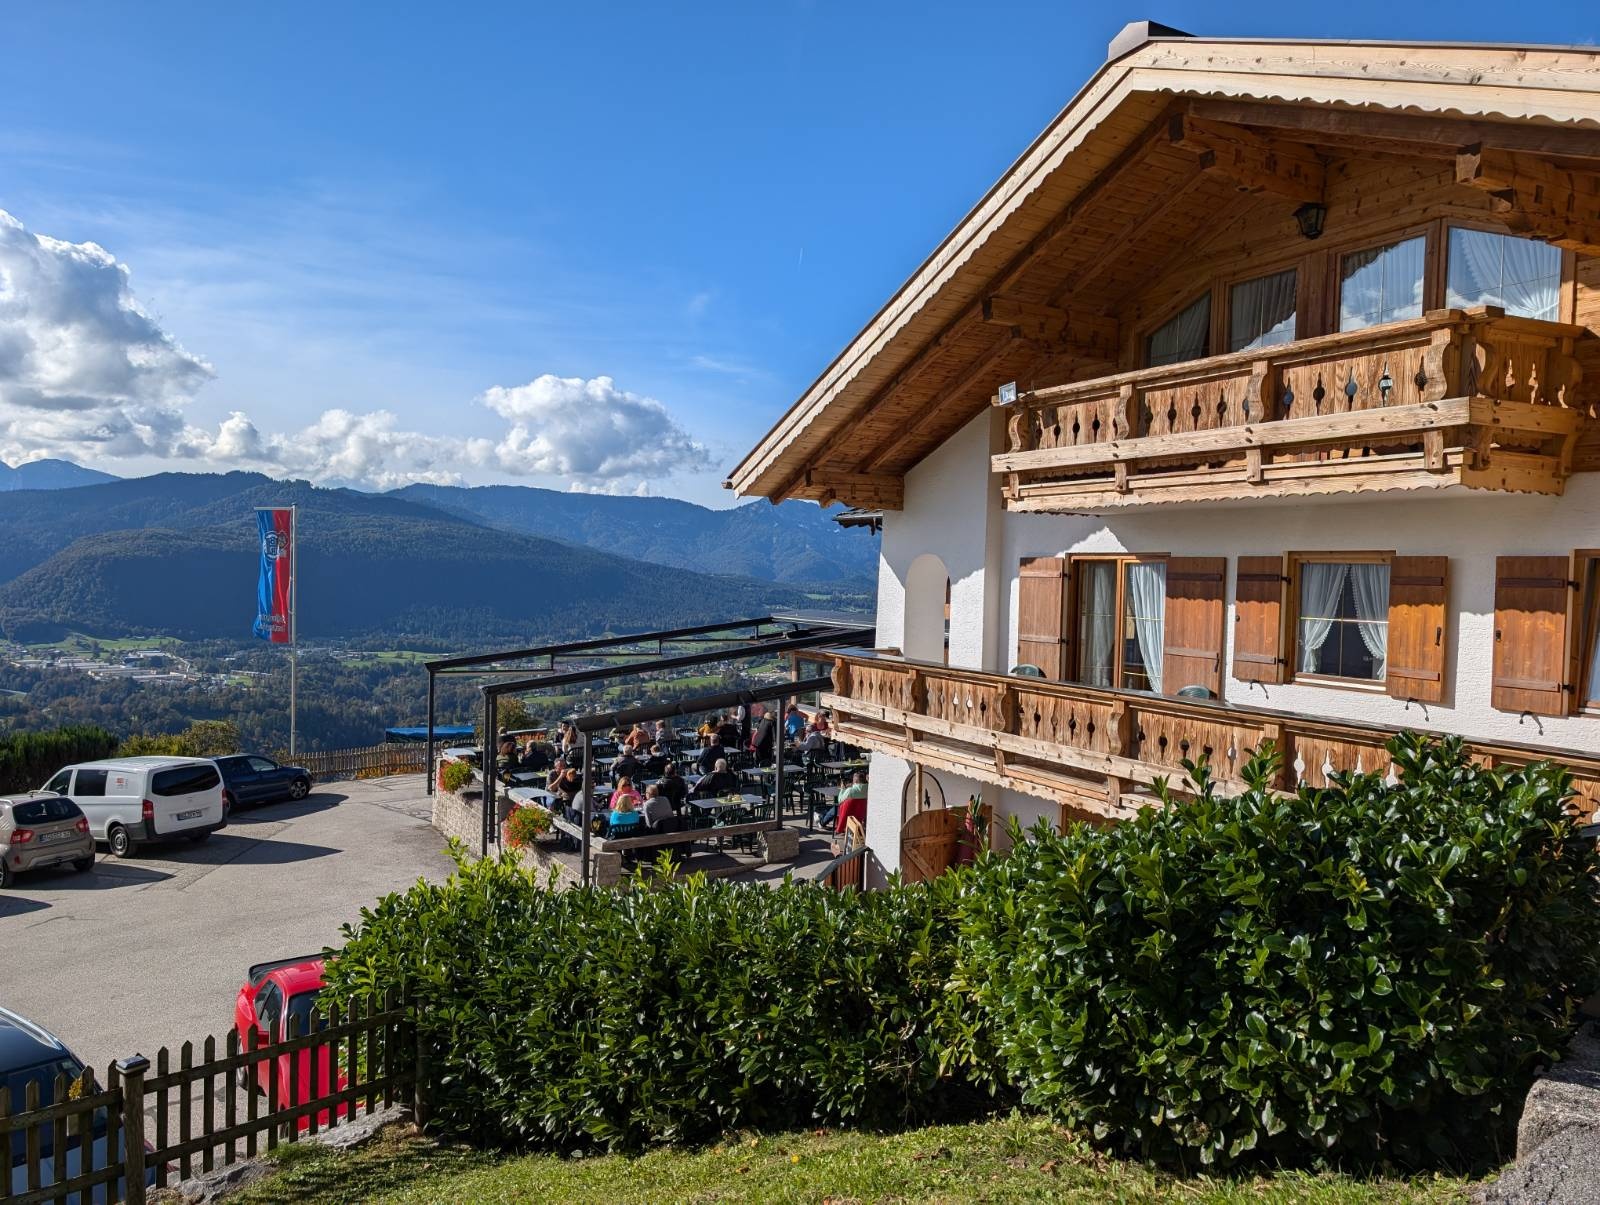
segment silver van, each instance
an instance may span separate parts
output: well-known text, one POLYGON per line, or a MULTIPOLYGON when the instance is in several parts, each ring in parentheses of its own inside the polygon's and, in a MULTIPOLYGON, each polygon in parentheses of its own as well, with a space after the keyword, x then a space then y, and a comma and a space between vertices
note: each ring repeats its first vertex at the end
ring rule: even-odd
POLYGON ((141 756, 87 763, 67 767, 55 775, 40 791, 70 798, 84 812, 94 839, 104 842, 114 857, 130 857, 142 842, 183 837, 199 843, 228 822, 221 775, 213 761, 200 758, 141 756))

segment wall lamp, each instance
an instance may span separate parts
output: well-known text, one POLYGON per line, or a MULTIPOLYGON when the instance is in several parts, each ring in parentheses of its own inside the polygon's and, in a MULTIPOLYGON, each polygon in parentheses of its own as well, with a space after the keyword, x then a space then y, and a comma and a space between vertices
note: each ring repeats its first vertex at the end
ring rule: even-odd
POLYGON ((1308 202, 1299 206, 1293 214, 1303 238, 1314 241, 1322 235, 1328 207, 1319 202, 1308 202))

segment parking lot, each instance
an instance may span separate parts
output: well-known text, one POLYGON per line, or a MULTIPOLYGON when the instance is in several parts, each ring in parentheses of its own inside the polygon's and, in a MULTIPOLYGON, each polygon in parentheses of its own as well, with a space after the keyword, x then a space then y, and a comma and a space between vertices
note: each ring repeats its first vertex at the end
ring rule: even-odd
POLYGON ((338 939, 340 925, 358 920, 361 907, 422 877, 441 879, 452 869, 439 834, 428 824, 429 806, 420 775, 321 786, 304 800, 259 806, 236 813, 229 826, 198 847, 185 842, 149 847, 127 861, 101 854, 93 872, 48 871, 22 877, 0 896, 0 1003, 57 1033, 82 1058, 101 1071, 115 1058, 227 1032, 244 970, 253 963, 317 951, 338 939))

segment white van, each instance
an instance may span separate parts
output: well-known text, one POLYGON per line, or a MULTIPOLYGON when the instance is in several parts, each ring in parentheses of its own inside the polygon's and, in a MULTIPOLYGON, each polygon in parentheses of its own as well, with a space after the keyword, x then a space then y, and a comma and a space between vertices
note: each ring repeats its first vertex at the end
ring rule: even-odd
POLYGON ((199 758, 142 756, 79 764, 59 771, 40 791, 69 797, 81 808, 88 820, 91 834, 119 858, 131 856, 142 841, 183 837, 199 843, 227 823, 221 775, 213 761, 199 758))

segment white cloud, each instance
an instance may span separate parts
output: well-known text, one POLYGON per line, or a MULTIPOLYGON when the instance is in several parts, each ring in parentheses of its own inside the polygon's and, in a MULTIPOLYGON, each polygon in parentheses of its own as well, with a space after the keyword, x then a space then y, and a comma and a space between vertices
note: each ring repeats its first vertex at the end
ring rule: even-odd
POLYGON ((128 268, 95 243, 71 244, 34 233, 0 209, 0 454, 12 462, 49 455, 98 460, 132 457, 182 460, 212 468, 245 468, 306 478, 321 483, 384 489, 413 482, 458 483, 472 473, 559 478, 574 490, 647 494, 651 481, 707 466, 710 453, 680 426, 660 401, 619 389, 607 375, 587 379, 541 376, 525 385, 491 388, 478 400, 509 425, 497 439, 405 431, 387 409, 360 413, 333 407, 296 432, 263 432, 246 412, 234 411, 213 430, 191 425, 183 409, 215 374, 207 362, 187 351, 133 297, 128 268))
POLYGON ((523 386, 490 388, 482 397, 485 405, 512 425, 495 449, 498 468, 507 473, 556 475, 590 483, 631 478, 637 483, 708 465, 710 452, 681 428, 659 401, 619 389, 611 377, 563 378, 546 374, 523 386))

